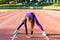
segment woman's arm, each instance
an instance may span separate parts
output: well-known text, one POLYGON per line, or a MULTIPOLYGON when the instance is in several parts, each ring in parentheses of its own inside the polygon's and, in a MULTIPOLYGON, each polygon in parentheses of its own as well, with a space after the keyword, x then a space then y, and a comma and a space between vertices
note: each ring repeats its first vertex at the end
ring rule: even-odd
POLYGON ((19 30, 22 26, 24 24, 25 18, 20 25, 18 27, 13 33, 13 34, 17 34, 17 30, 19 30))
POLYGON ((26 19, 25 18, 19 26, 18 26, 17 30, 19 30, 24 23, 26 19))

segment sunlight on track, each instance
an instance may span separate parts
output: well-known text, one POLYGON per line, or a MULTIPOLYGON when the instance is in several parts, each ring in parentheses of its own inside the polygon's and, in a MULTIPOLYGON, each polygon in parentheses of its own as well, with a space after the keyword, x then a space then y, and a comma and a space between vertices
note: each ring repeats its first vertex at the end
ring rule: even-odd
POLYGON ((59 17, 60 19, 60 11, 48 10, 40 10, 41 12, 45 11, 44 12, 43 14, 47 14, 53 16, 59 17))
POLYGON ((8 14, 1 17, 0 16, 0 20, 2 18, 4 18, 8 17, 15 14, 10 14, 8 15, 8 14))
POLYGON ((17 16, 19 16, 19 14, 16 15, 11 18, 0 24, 0 26, 8 22, 13 19, 17 16))
POLYGON ((40 15, 44 17, 48 20, 60 27, 60 24, 48 17, 39 13, 40 15))
POLYGON ((11 10, 5 9, 1 9, 0 12, 4 12, 13 11, 11 10))

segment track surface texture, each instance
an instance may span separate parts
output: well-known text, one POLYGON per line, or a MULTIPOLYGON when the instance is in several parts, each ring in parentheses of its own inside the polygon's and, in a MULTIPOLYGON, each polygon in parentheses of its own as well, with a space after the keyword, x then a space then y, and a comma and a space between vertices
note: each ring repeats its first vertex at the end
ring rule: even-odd
MULTIPOLYGON (((4 12, 6 11, 2 12, 0 12, 0 40, 11 40, 11 38, 13 35, 14 30, 17 28, 24 18, 27 12, 33 12, 36 16, 39 22, 43 27, 44 30, 47 34, 50 40, 60 40, 60 11, 46 10, 30 9, 13 9, 15 10, 10 11, 12 10, 8 11, 4 12)), ((34 33, 32 38, 26 38, 24 25, 22 26, 20 30, 18 30, 18 33, 16 37, 18 37, 14 39, 17 40, 46 40, 46 39, 42 34, 42 32, 36 24, 34 26, 34 33)), ((31 23, 27 22, 28 30, 30 36, 30 24, 31 23)))

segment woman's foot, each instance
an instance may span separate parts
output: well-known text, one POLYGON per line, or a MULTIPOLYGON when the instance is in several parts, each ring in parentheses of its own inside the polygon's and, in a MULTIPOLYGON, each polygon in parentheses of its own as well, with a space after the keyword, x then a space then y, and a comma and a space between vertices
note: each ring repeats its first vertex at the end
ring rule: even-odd
POLYGON ((34 35, 30 35, 30 38, 34 37, 32 36, 34 35))
POLYGON ((30 38, 30 36, 26 35, 26 38, 30 38))
POLYGON ((17 30, 16 29, 13 33, 14 35, 17 34, 17 30))

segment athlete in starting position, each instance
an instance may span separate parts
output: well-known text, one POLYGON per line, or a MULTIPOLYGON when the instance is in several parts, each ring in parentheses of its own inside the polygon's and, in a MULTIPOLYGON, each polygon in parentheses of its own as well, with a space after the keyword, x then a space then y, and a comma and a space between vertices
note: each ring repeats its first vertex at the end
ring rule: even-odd
POLYGON ((28 37, 29 38, 27 30, 27 26, 26 23, 28 19, 31 23, 31 36, 29 37, 32 37, 33 33, 34 23, 36 23, 42 31, 43 35, 46 36, 46 34, 43 29, 42 26, 38 21, 34 13, 32 12, 28 12, 25 17, 23 21, 22 22, 14 32, 14 34, 17 34, 17 30, 19 30, 23 24, 25 25, 26 37, 28 37))

